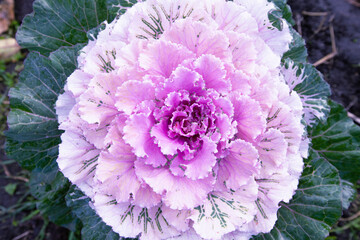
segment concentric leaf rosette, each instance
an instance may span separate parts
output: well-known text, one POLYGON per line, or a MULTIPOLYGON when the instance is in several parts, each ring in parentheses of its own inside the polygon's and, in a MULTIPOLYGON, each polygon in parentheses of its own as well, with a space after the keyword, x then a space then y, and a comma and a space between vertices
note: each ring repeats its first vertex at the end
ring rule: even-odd
POLYGON ((342 207, 346 208, 353 193, 351 182, 357 181, 351 174, 359 169, 359 158, 353 153, 359 150, 358 128, 349 122, 339 106, 327 101, 331 91, 320 75, 311 65, 305 63, 306 51, 302 41, 289 24, 291 17, 289 8, 283 1, 249 0, 226 1, 220 0, 150 0, 145 2, 125 1, 74 1, 84 12, 59 0, 59 4, 48 4, 47 0, 35 1, 35 15, 26 18, 18 34, 18 42, 49 57, 31 53, 26 62, 19 86, 11 92, 12 111, 9 118, 7 153, 32 171, 32 193, 41 200, 39 208, 54 221, 71 229, 81 228, 84 239, 116 239, 122 237, 146 239, 246 239, 261 233, 263 238, 287 239, 323 238, 340 215, 342 207), (62 20, 38 31, 34 24, 44 19, 51 21, 62 20), (347 122, 343 138, 337 138, 338 123, 342 119, 347 122), (340 154, 353 163, 354 170, 337 163, 340 154), (63 175, 73 183, 72 188, 63 175), (325 149, 322 143, 331 142, 325 149))
POLYGON ((91 41, 82 49, 78 61, 78 68, 67 80, 64 94, 59 96, 56 107, 60 128, 66 131, 62 134, 58 160, 60 171, 92 199, 95 210, 103 220, 122 236, 133 237, 140 235, 142 239, 165 239, 190 233, 206 239, 221 238, 229 233, 244 236, 270 231, 275 223, 280 201, 288 202, 296 189, 303 165, 302 157, 307 155, 308 141, 304 137, 304 127, 301 122, 304 111, 300 96, 286 84, 292 75, 282 73, 281 57, 288 49, 292 38, 286 23, 281 31, 273 27, 268 18, 268 13, 275 6, 264 1, 254 2, 227 2, 221 1, 149 1, 135 5, 118 19, 109 24, 91 41), (263 6, 262 12, 254 11, 257 5, 263 6))

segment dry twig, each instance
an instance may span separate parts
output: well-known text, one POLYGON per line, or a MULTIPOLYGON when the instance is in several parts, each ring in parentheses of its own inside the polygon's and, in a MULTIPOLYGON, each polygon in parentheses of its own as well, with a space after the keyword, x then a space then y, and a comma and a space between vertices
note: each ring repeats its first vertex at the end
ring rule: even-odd
POLYGON ((346 109, 347 111, 355 105, 358 101, 358 97, 356 96, 355 95, 353 99, 348 105, 347 107, 346 105, 346 109))
POLYGON ((27 231, 16 237, 11 240, 19 240, 27 236, 33 232, 30 230, 28 231, 27 231))
POLYGON ((6 165, 3 165, 3 167, 5 174, 7 177, 11 176, 11 174, 6 165))
POLYGON ((356 0, 347 0, 349 3, 357 7, 360 7, 360 2, 356 0))
POLYGON ((359 217, 360 217, 360 211, 355 214, 347 218, 341 218, 338 220, 343 221, 351 221, 359 217))
POLYGON ((303 20, 301 15, 297 13, 296 16, 296 24, 298 33, 302 36, 302 28, 301 24, 302 20, 303 20))
POLYGON ((352 113, 348 112, 348 117, 349 117, 355 121, 353 122, 355 122, 360 125, 360 118, 355 115, 352 113))
POLYGON ((336 45, 334 29, 332 24, 330 24, 329 29, 331 38, 332 48, 332 52, 322 58, 313 64, 316 67, 335 57, 337 54, 337 49, 336 45))
MULTIPOLYGON (((332 52, 328 54, 319 60, 314 63, 313 65, 316 67, 335 57, 337 54, 337 49, 336 45, 334 29, 332 23, 332 22, 334 19, 334 15, 332 15, 328 21, 330 22, 329 28, 331 40, 332 48, 332 52)), ((311 38, 317 34, 322 30, 328 15, 329 15, 329 12, 313 12, 303 11, 302 14, 303 15, 314 17, 322 17, 321 21, 318 27, 314 32, 314 34, 309 38, 311 38)))
POLYGON ((19 180, 25 182, 29 182, 29 179, 23 177, 17 176, 12 176, 9 170, 6 165, 2 165, 4 170, 4 172, 7 178, 15 180, 19 180))
POLYGON ((324 16, 323 15, 320 23, 318 27, 315 31, 314 34, 309 38, 311 38, 315 35, 319 33, 322 29, 325 22, 327 18, 327 15, 324 16))
POLYGON ((327 16, 328 14, 328 12, 314 12, 302 11, 302 14, 308 16, 316 17, 323 16, 327 16))

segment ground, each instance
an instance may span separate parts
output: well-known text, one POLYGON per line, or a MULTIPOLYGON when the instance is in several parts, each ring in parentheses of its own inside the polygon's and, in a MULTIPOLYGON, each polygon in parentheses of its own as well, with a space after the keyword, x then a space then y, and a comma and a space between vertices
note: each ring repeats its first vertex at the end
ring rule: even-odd
MULTIPOLYGON (((324 78, 331 86, 333 99, 343 104, 350 113, 351 117, 356 120, 356 116, 360 116, 360 5, 358 0, 289 0, 289 4, 292 8, 297 25, 295 27, 306 40, 309 54, 309 61, 316 64, 318 69, 324 74, 324 78)), ((8 110, 8 101, 5 97, 9 88, 15 83, 17 75, 22 67, 21 61, 26 52, 24 52, 8 62, 0 62, 0 166, 0 204, 0 240, 21 239, 46 239, 57 240, 68 239, 68 231, 48 222, 46 218, 41 217, 36 209, 36 200, 28 194, 27 179, 29 174, 23 170, 15 163, 5 158, 4 151, 4 137, 2 132, 5 128, 5 117, 8 110)), ((345 213, 343 217, 335 227, 328 239, 337 239, 344 240, 351 239, 356 240, 360 239, 360 193, 345 213)), ((15 13, 17 22, 21 22, 22 18, 31 11, 31 0, 15 0, 15 13)), ((16 22, 12 29, 12 31, 16 28, 16 22)), ((8 31, 8 35, 15 34, 8 31)))
POLYGON ((346 0, 316 0, 318 1, 304 0, 300 1, 296 0, 289 0, 289 4, 293 10, 294 18, 297 24, 296 29, 301 31, 303 37, 306 41, 309 54, 309 62, 314 63, 333 51, 330 30, 332 25, 334 30, 334 35, 337 53, 333 58, 317 67, 324 75, 325 80, 331 85, 332 91, 332 99, 342 103, 353 114, 360 116, 360 25, 360 7, 351 4, 346 0), (322 15, 328 13, 324 16, 313 16, 316 15, 322 15))

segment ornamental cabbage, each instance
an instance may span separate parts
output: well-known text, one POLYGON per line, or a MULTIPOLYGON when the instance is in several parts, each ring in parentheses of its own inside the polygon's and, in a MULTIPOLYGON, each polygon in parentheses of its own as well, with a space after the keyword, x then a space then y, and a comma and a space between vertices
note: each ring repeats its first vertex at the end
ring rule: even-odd
POLYGON ((296 190, 303 167, 303 158, 307 158, 309 141, 305 129, 306 125, 310 125, 323 114, 320 110, 310 108, 305 97, 295 91, 294 87, 304 79, 297 74, 297 67, 283 67, 281 59, 293 39, 286 21, 280 20, 280 28, 274 27, 268 16, 275 8, 274 4, 265 0, 236 0, 232 2, 221 0, 149 0, 136 4, 124 14, 110 23, 79 52, 78 67, 69 77, 65 86, 65 91, 56 101, 56 112, 62 133, 57 162, 61 171, 92 200, 92 206, 99 216, 121 236, 148 239, 247 239, 256 234, 269 232, 275 224, 280 201, 289 202, 296 190))

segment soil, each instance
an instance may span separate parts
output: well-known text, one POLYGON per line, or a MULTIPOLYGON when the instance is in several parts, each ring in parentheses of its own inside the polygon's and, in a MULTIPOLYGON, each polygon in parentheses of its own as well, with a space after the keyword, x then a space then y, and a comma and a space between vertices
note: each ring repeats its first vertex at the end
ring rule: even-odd
POLYGON ((15 17, 17 21, 21 22, 24 17, 28 14, 32 12, 32 5, 34 0, 15 0, 15 17))
POLYGON ((349 111, 357 116, 360 116, 360 25, 360 8, 353 5, 347 0, 319 0, 315 1, 309 0, 289 0, 288 3, 291 7, 293 12, 294 18, 297 23, 294 29, 300 30, 307 45, 309 56, 309 61, 313 64, 328 54, 332 52, 332 44, 330 32, 330 25, 333 25, 337 54, 333 58, 317 67, 323 74, 326 81, 331 85, 332 93, 332 99, 343 104, 349 111), (327 13, 327 16, 308 16, 312 13, 327 13))
MULTIPOLYGON (((315 63, 327 55, 332 52, 332 42, 330 30, 333 25, 337 54, 317 67, 323 73, 325 80, 331 85, 333 96, 330 98, 343 104, 348 110, 356 116, 360 116, 360 7, 350 3, 350 1, 356 2, 359 0, 319 0, 315 1, 311 0, 289 0, 289 4, 293 10, 294 18, 297 24, 295 27, 301 34, 306 41, 309 55, 309 62, 315 63)), ((36 217, 15 227, 13 223, 20 220, 30 212, 24 211, 13 219, 0 220, 0 240, 11 240, 23 234, 25 236, 17 239, 35 239, 40 231, 44 221, 41 217, 36 217)), ((7 208, 13 205, 23 196, 26 189, 25 185, 19 181, 6 178, 4 170, 0 168, 0 206, 7 208), (20 185, 12 197, 4 191, 4 187, 9 183, 17 183, 20 185)), ((45 239, 58 240, 68 239, 68 230, 57 226, 53 224, 49 224, 46 230, 45 239)), ((24 16, 32 11, 32 4, 33 0, 15 0, 15 17, 20 23, 24 16)), ((350 216, 356 213, 359 209, 359 198, 356 203, 354 201, 349 210, 344 213, 344 217, 350 216)), ((11 174, 15 175, 21 171, 20 167, 16 164, 12 164, 7 167, 11 174)), ((0 160, 5 161, 6 159, 3 149, 4 139, 0 137, 0 160)), ((351 239, 349 232, 345 231, 338 235, 336 239, 351 239)))
MULTIPOLYGON (((34 210, 34 206, 32 209, 23 210, 13 216, 0 214, 0 240, 34 240, 40 233, 44 224, 44 218, 38 215, 22 223, 20 222, 34 210)), ((20 180, 15 180, 6 176, 4 169, 0 168, 0 206, 1 206, 8 210, 17 204, 26 194, 28 188, 24 182, 20 180), (13 196, 9 195, 3 188, 9 184, 14 184, 14 183, 18 184, 16 190, 13 196)), ((58 226, 52 223, 49 223, 46 228, 44 234, 44 240, 68 240, 69 230, 58 226)), ((23 171, 17 163, 7 165, 6 169, 11 176, 17 176, 23 171)), ((4 139, 0 138, 0 161, 6 161, 7 159, 4 153, 2 146, 4 146, 4 139)), ((29 203, 26 199, 21 203, 29 203)))

